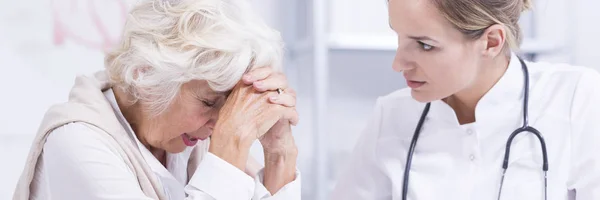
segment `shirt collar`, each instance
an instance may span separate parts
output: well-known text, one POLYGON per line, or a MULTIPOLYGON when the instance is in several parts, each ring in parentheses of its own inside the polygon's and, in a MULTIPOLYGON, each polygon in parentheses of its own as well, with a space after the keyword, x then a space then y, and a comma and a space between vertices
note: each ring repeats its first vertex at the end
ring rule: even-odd
MULTIPOLYGON (((482 98, 478 103, 476 107, 476 120, 479 121, 481 117, 485 117, 488 114, 497 114, 498 109, 502 109, 502 105, 509 103, 514 103, 515 99, 520 101, 523 97, 524 81, 524 75, 519 58, 516 54, 512 53, 510 59, 508 67, 504 74, 499 80, 482 98)), ((454 111, 450 106, 441 100, 437 100, 432 102, 430 114, 431 117, 455 124, 459 124, 458 120, 454 111)))
POLYGON ((524 73, 520 62, 518 57, 513 53, 511 56, 507 70, 497 83, 484 95, 478 104, 476 110, 479 112, 483 110, 487 110, 489 108, 493 108, 497 105, 503 104, 510 101, 519 100, 523 97, 524 85, 524 73))

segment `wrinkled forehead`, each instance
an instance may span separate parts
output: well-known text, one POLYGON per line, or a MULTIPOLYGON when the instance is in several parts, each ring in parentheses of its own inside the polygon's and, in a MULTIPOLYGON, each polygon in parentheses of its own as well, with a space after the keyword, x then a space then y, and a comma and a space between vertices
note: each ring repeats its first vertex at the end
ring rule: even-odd
POLYGON ((452 31, 453 27, 441 14, 431 0, 389 0, 388 6, 389 20, 391 28, 399 34, 399 36, 428 36, 436 38, 443 38, 444 34, 448 34, 452 31))

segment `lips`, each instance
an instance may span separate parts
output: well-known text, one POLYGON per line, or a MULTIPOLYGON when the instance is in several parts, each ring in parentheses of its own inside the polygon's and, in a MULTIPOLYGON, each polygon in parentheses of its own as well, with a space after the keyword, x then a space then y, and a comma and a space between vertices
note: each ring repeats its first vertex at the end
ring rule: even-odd
POLYGON ((419 88, 425 84, 427 82, 421 81, 415 81, 407 80, 407 86, 413 89, 415 89, 419 88))
POLYGON ((195 146, 198 142, 199 138, 196 138, 191 136, 186 133, 182 134, 181 136, 185 145, 190 147, 195 146))

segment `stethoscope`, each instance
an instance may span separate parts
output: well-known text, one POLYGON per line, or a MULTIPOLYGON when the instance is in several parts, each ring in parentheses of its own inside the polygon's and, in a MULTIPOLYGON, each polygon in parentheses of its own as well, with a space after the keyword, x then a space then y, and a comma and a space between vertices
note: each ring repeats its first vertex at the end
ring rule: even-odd
MULTIPOLYGON (((506 172, 508 168, 511 144, 513 140, 519 133, 528 132, 535 134, 541 144, 543 160, 543 165, 542 167, 544 175, 544 199, 547 199, 547 176, 548 166, 546 146, 544 139, 539 131, 528 124, 528 111, 529 89, 529 75, 527 66, 523 60, 519 58, 524 75, 524 88, 523 111, 523 126, 512 132, 508 139, 505 149, 505 153, 503 163, 502 165, 503 171, 498 194, 498 200, 500 200, 501 194, 506 172)), ((406 162, 404 174, 402 196, 402 200, 407 200, 407 193, 409 181, 409 177, 412 159, 416 145, 420 132, 430 108, 431 103, 427 103, 423 111, 414 133, 410 146, 406 162)))

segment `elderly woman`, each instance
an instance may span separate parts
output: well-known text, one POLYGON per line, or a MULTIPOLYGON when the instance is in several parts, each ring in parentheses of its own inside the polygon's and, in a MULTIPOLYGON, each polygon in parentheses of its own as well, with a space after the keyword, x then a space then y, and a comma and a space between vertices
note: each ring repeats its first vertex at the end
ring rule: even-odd
POLYGON ((289 128, 299 120, 295 109, 295 92, 287 87, 285 76, 277 70, 282 56, 282 43, 279 34, 265 25, 243 0, 187 0, 177 1, 149 0, 136 5, 131 11, 124 30, 122 44, 106 56, 106 69, 92 77, 78 77, 67 102, 50 108, 43 121, 33 144, 24 170, 14 195, 14 199, 106 200, 125 199, 197 200, 286 199, 300 199, 300 177, 296 169, 297 150, 289 128), (256 174, 246 171, 250 146, 258 139, 264 148, 265 167, 256 174))

